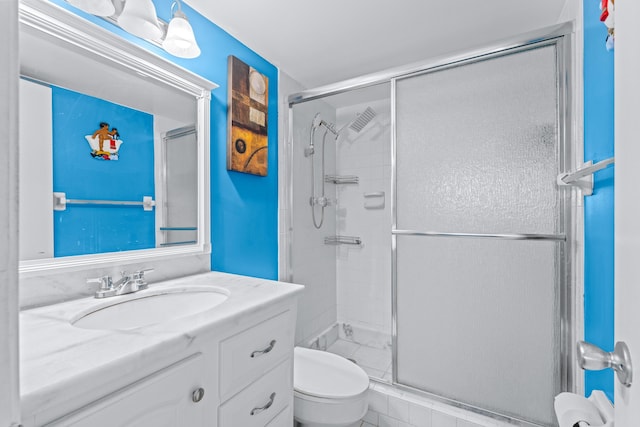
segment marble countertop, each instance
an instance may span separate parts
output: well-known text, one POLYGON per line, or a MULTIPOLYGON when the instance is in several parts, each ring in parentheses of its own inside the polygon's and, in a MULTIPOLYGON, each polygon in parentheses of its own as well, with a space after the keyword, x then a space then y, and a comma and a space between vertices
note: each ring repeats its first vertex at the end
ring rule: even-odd
POLYGON ((94 386, 113 384, 140 366, 140 355, 160 354, 169 357, 173 354, 179 354, 188 348, 197 334, 218 324, 236 323, 249 313, 273 305, 302 291, 302 286, 293 284, 216 272, 211 272, 157 283, 150 283, 147 290, 123 296, 101 299, 85 298, 24 311, 20 312, 20 370, 21 404, 23 414, 30 414, 60 398, 60 390, 77 390, 78 386, 90 384, 94 386), (122 330, 98 330, 77 328, 70 323, 83 314, 113 303, 169 289, 192 286, 203 287, 209 286, 219 288, 228 294, 228 299, 223 303, 205 311, 180 318, 136 329, 122 330))

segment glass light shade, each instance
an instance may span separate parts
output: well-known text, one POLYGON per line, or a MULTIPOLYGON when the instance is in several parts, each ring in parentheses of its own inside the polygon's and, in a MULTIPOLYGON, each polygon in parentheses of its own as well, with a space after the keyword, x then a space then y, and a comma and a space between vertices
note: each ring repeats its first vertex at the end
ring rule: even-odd
POLYGON ((155 6, 151 0, 127 0, 121 13, 117 21, 119 26, 126 31, 134 35, 145 39, 152 40, 160 39, 163 33, 160 27, 157 19, 155 6))
POLYGON ((115 8, 111 0, 67 0, 68 3, 88 13, 98 16, 112 16, 115 12, 115 8))
POLYGON ((183 58, 195 58, 199 56, 201 51, 196 41, 193 30, 186 17, 181 11, 176 11, 168 26, 167 33, 163 44, 163 48, 172 55, 183 58))

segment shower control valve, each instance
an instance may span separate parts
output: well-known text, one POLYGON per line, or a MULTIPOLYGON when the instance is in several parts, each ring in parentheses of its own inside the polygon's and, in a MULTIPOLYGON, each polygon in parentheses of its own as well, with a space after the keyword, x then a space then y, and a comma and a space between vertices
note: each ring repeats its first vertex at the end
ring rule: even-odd
POLYGON ((318 206, 324 207, 329 206, 331 203, 331 199, 323 196, 324 197, 310 197, 310 205, 313 206, 320 205, 318 206))

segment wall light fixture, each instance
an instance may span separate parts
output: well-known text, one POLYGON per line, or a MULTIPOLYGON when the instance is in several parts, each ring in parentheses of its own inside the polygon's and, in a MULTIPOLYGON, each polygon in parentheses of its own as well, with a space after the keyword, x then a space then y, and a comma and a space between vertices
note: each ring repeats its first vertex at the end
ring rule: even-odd
POLYGON ((177 0, 171 5, 172 19, 168 24, 157 18, 156 10, 152 0, 65 0, 70 4, 90 14, 99 16, 121 28, 131 34, 146 40, 162 48, 169 53, 177 57, 190 59, 198 57, 201 52, 196 40, 193 29, 181 8, 181 0, 177 0))
POLYGON ((121 14, 117 17, 117 22, 120 27, 131 34, 141 38, 153 40, 161 37, 162 33, 158 21, 155 7, 152 0, 127 0, 124 4, 121 14))
POLYGON ((196 41, 193 30, 186 16, 181 9, 181 2, 178 0, 172 4, 173 17, 169 23, 165 37, 162 45, 166 51, 178 57, 187 58, 194 58, 199 56, 201 51, 196 41), (173 7, 177 5, 177 10, 173 11, 173 7))

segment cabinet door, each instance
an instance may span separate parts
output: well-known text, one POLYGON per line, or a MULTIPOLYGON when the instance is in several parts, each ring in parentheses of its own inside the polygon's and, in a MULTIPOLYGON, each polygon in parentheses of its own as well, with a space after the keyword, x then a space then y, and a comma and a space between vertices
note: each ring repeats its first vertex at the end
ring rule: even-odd
POLYGON ((204 426, 205 405, 214 405, 214 402, 207 402, 206 389, 204 396, 199 396, 197 392, 203 386, 200 382, 204 368, 204 359, 201 354, 197 354, 174 364, 119 391, 66 417, 52 423, 48 426, 57 427, 164 427, 204 426))

